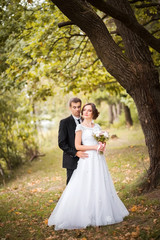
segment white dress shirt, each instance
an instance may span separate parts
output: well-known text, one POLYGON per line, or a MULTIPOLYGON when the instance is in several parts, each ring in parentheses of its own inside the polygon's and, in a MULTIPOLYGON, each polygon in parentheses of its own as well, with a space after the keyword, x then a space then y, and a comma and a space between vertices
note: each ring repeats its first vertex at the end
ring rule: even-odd
POLYGON ((76 125, 80 124, 79 123, 78 121, 79 119, 81 124, 82 121, 80 117, 78 118, 73 115, 72 115, 75 121, 76 125))

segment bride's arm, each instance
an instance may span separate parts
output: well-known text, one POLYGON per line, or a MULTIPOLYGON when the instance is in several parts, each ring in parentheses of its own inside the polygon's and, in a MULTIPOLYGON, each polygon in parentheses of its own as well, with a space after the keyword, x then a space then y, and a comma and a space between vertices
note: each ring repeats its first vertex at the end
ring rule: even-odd
POLYGON ((84 151, 89 150, 97 150, 97 149, 99 145, 90 146, 84 145, 81 144, 82 136, 82 131, 80 130, 76 132, 75 139, 75 148, 78 150, 84 151))

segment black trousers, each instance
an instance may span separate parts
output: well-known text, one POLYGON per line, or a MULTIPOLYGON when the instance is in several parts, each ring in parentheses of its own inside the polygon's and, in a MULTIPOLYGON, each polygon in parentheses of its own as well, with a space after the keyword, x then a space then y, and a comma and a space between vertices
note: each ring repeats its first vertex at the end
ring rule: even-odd
POLYGON ((67 179, 66 183, 67 185, 73 173, 74 169, 67 169, 67 179))

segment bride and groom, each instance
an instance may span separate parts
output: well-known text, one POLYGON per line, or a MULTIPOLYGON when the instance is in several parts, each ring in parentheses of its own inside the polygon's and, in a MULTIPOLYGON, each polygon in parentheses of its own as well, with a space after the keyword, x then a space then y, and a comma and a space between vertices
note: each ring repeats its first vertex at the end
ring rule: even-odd
POLYGON ((60 147, 63 151, 63 167, 67 169, 67 185, 62 195, 48 220, 48 225, 50 226, 55 225, 55 230, 66 229, 74 229, 85 228, 88 226, 99 226, 113 224, 123 221, 123 218, 129 214, 126 208, 118 196, 114 187, 106 162, 104 154, 100 154, 98 150, 104 151, 104 146, 98 144, 97 140, 93 137, 93 133, 100 130, 100 126, 92 121, 98 117, 99 113, 95 105, 92 103, 85 104, 81 111, 81 100, 77 98, 72 98, 69 104, 72 115, 69 117, 60 121, 58 141, 60 147), (80 119, 80 111, 82 117, 80 119))

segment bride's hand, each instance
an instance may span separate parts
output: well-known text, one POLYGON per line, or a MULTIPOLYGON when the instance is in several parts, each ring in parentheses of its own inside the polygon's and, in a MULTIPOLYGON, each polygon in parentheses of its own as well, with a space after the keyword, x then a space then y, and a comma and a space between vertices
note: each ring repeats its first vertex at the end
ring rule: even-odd
POLYGON ((94 150, 98 150, 99 146, 99 144, 94 146, 94 150))
POLYGON ((105 151, 106 143, 99 142, 99 144, 97 150, 100 151, 104 152, 105 151))
POLYGON ((100 141, 98 145, 95 145, 95 150, 99 151, 103 151, 103 146, 101 142, 100 141))
POLYGON ((106 148, 106 142, 103 143, 103 147, 102 151, 104 152, 106 148))

